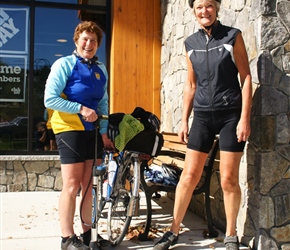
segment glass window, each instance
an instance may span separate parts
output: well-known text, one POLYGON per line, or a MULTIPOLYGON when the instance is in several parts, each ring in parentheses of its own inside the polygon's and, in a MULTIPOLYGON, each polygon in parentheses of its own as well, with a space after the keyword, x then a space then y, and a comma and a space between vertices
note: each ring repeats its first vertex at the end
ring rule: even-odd
POLYGON ((99 5, 106 6, 106 0, 37 0, 35 1, 44 2, 56 2, 61 3, 78 4, 82 4, 95 5, 99 5))
POLYGON ((78 18, 78 10, 68 10, 41 8, 36 8, 35 27, 35 49, 34 54, 35 60, 35 64, 34 66, 36 70, 45 64, 49 66, 58 58, 64 56, 71 54, 75 48, 73 40, 73 36, 74 30, 76 26, 80 21, 78 18))
MULTIPOLYGON (((35 21, 36 19, 35 30, 35 66, 36 70, 40 66, 45 64, 52 65, 53 62, 60 57, 70 55, 75 48, 73 37, 74 32, 75 28, 80 21, 79 16, 80 14, 78 10, 65 10, 61 9, 41 8, 36 8, 36 14, 35 21)), ((99 49, 97 53, 99 60, 105 63, 106 62, 105 51, 105 33, 103 40, 99 49)), ((82 19, 96 21, 92 18, 85 18, 88 16, 82 15, 82 19)))
MULTIPOLYGON (((31 13, 35 13, 34 34, 30 34, 30 9, 26 6, 14 5, 7 5, 3 4, 0 8, 0 27, 1 31, 0 42, 0 150, 36 152, 37 140, 40 136, 36 129, 46 123, 45 116, 45 109, 43 101, 45 85, 51 66, 58 58, 72 54, 75 47, 73 40, 73 36, 75 28, 80 21, 85 20, 95 21, 104 31, 106 26, 106 13, 90 9, 82 10, 59 8, 61 9, 52 8, 37 7, 31 13), (31 48, 30 39, 34 38, 33 51, 28 50, 31 48), (33 59, 30 59, 32 52, 33 52, 33 59)), ((106 64, 105 47, 106 43, 104 34, 103 41, 97 53, 99 60, 106 64)), ((98 4, 105 3, 105 0, 88 0, 85 4, 98 4)), ((78 1, 67 0, 62 3, 77 3, 78 1)))
POLYGON ((28 100, 27 96, 28 80, 28 64, 29 56, 28 52, 29 36, 28 22, 29 12, 29 8, 26 7, 2 5, 0 9, 0 25, 1 29, 0 46, 0 150, 27 150, 28 114, 28 100))
MULTIPOLYGON (((33 116, 36 121, 43 122, 43 116, 45 109, 43 102, 45 85, 51 66, 57 59, 64 56, 71 55, 75 48, 73 37, 75 28, 80 21, 79 16, 82 16, 78 10, 70 10, 47 8, 36 8, 35 23, 34 70, 33 99, 33 116)), ((105 63, 105 41, 103 40, 97 54, 100 60, 105 63)), ((35 134, 37 129, 36 125, 40 123, 36 123, 35 128, 35 134)))
POLYGON ((78 0, 37 0, 35 1, 44 2, 52 2, 65 3, 74 4, 78 4, 78 0))

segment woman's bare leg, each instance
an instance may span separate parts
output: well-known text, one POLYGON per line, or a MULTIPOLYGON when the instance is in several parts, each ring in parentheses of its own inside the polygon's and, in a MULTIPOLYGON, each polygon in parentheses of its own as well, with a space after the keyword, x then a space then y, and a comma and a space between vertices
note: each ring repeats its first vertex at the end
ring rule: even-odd
POLYGON ((224 196, 224 202, 226 217, 226 236, 232 236, 236 235, 236 222, 240 206, 241 198, 241 192, 239 182, 239 167, 241 158, 243 153, 241 152, 230 152, 220 151, 220 162, 221 184, 224 196))
POLYGON ((173 216, 173 221, 171 227, 171 232, 178 234, 181 223, 184 217, 191 199, 192 198, 192 194, 195 188, 199 181, 203 171, 204 165, 206 159, 208 154, 200 152, 193 150, 187 149, 184 166, 179 182, 176 189, 173 216))
POLYGON ((61 164, 61 170, 63 182, 63 186, 59 201, 59 214, 62 236, 65 237, 71 236, 74 232, 73 225, 74 220, 75 210, 76 199, 77 193, 80 187, 81 179, 83 175, 84 167, 84 163, 76 163, 72 164, 61 164))
POLYGON ((82 216, 81 214, 83 221, 87 224, 82 224, 83 232, 89 231, 88 230, 92 227, 90 226, 92 219, 92 176, 93 160, 87 160, 85 163, 85 167, 83 177, 81 181, 81 195, 82 199, 84 197, 82 209, 82 216))

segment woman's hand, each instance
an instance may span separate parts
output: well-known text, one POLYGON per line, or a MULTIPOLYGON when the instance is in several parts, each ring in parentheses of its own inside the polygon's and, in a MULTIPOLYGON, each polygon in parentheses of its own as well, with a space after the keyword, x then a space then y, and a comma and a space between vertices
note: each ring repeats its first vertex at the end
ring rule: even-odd
POLYGON ((239 123, 238 123, 236 131, 237 137, 238 142, 245 141, 247 141, 249 137, 251 132, 250 123, 251 122, 244 120, 246 119, 240 119, 239 123))
POLYGON ((108 138, 107 133, 103 133, 105 134, 102 134, 102 138, 105 150, 106 149, 114 149, 115 147, 114 148, 114 143, 108 138))
POLYGON ((81 106, 80 113, 85 121, 88 122, 94 122, 98 119, 98 115, 96 114, 95 110, 88 108, 84 106, 81 106))
POLYGON ((187 144, 188 140, 188 125, 187 123, 185 124, 181 124, 181 128, 179 129, 178 136, 181 143, 186 144, 187 144))

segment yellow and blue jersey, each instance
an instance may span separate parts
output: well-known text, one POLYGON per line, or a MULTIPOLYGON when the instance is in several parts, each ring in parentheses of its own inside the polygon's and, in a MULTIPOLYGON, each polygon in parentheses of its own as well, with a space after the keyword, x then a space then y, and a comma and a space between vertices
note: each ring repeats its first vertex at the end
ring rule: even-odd
MULTIPOLYGON (((108 76, 106 68, 104 64, 97 61, 95 62, 87 61, 75 55, 71 55, 59 59, 52 65, 51 70, 46 83, 44 102, 45 107, 54 110, 51 120, 52 128, 55 134, 67 131, 88 131, 96 129, 94 123, 88 122, 84 120, 79 112, 82 105, 95 110, 97 114, 108 115, 108 94, 107 92, 108 76)), ((102 134, 107 132, 108 121, 103 119, 100 123, 100 133, 102 134)))

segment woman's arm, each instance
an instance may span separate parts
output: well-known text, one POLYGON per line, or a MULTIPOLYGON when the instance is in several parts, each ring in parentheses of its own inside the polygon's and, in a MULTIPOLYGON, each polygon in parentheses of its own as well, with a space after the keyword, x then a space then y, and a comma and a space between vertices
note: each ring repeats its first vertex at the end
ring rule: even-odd
MULTIPOLYGON (((98 114, 103 115, 108 115, 108 102, 109 98, 107 89, 108 87, 108 74, 106 68, 104 64, 100 64, 99 66, 102 70, 104 73, 106 78, 106 82, 104 86, 104 94, 101 100, 99 101, 98 106, 98 114)), ((107 132, 108 124, 108 120, 101 120, 100 123, 100 133, 102 134, 106 134, 107 132)))
POLYGON ((238 33, 234 47, 234 56, 237 68, 239 72, 241 84, 242 92, 242 108, 241 117, 237 127, 237 137, 238 141, 246 141, 250 134, 251 130, 250 125, 250 121, 252 101, 252 80, 249 65, 248 58, 244 42, 241 33, 238 33))
POLYGON ((67 80, 71 73, 74 64, 73 57, 69 58, 60 58, 52 65, 50 74, 49 75, 45 86, 44 103, 45 107, 55 110, 68 113, 79 113, 81 108, 81 104, 76 102, 72 102, 61 97, 62 94, 67 82, 67 80))
POLYGON ((183 94, 183 106, 181 124, 180 131, 179 129, 178 135, 181 142, 186 143, 187 143, 188 135, 188 120, 193 108, 193 101, 196 89, 196 79, 192 64, 188 56, 188 54, 186 54, 187 66, 187 79, 184 85, 183 94))

